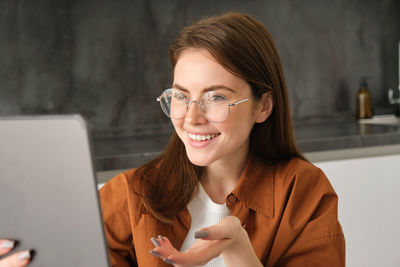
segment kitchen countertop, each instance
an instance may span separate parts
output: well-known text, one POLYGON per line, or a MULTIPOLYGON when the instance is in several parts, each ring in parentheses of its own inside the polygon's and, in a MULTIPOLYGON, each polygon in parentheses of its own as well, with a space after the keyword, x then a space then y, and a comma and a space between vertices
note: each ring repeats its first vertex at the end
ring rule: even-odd
MULTIPOLYGON (((400 144, 400 125, 384 125, 360 124, 354 120, 324 121, 295 123, 294 127, 296 142, 301 152, 305 153, 325 151, 383 146, 396 145, 400 144)), ((156 134, 146 133, 125 135, 118 137, 104 137, 94 135, 93 142, 96 171, 103 171, 133 168, 155 157, 164 147, 167 144, 171 134, 170 130, 165 131, 161 131, 156 134)))

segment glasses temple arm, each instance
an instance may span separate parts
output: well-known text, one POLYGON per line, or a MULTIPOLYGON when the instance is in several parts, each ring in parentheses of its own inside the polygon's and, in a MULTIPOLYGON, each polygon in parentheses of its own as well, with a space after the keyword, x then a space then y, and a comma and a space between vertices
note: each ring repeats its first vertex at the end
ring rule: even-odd
POLYGON ((228 104, 228 106, 234 106, 244 102, 248 100, 248 98, 246 98, 237 102, 228 104))

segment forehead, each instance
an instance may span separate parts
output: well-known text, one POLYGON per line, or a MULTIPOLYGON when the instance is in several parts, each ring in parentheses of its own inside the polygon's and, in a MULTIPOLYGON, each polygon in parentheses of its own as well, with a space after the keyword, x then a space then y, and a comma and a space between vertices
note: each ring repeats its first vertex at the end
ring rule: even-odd
POLYGON ((201 49, 188 49, 183 51, 177 61, 174 71, 174 84, 178 84, 190 91, 195 90, 203 90, 203 89, 211 86, 220 85, 236 89, 242 88, 242 87, 248 85, 244 80, 234 75, 228 71, 220 64, 217 61, 207 50, 201 49))

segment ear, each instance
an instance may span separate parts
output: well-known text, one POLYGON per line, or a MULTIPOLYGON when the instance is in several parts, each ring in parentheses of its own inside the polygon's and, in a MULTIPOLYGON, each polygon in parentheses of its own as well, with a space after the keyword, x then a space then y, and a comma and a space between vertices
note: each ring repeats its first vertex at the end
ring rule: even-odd
POLYGON ((255 118, 255 123, 261 123, 267 120, 268 118, 271 114, 273 110, 274 105, 273 101, 272 92, 270 91, 265 93, 264 93, 259 101, 257 109, 256 120, 255 118))

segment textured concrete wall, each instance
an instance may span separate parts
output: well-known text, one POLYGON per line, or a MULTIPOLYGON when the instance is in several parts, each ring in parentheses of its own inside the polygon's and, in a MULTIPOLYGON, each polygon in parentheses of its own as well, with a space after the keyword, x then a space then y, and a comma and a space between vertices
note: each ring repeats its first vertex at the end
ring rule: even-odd
POLYGON ((348 117, 353 116, 355 109, 354 105, 359 79, 368 74, 371 78, 371 90, 376 111, 385 110, 389 107, 386 98, 387 88, 398 86, 398 42, 400 38, 400 0, 278 0, 272 1, 240 0, 198 1, 158 0, 75 0, 0 0, 0 115, 64 113, 81 113, 87 117, 93 130, 102 130, 122 128, 127 129, 152 125, 168 121, 163 115, 155 99, 171 82, 171 71, 167 53, 168 45, 182 27, 201 17, 226 11, 242 11, 255 16, 269 29, 280 51, 285 71, 294 119, 348 117))

